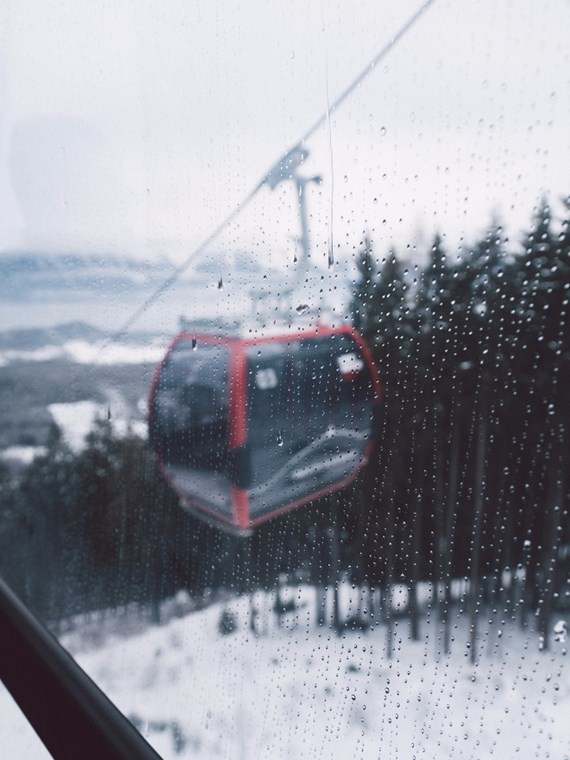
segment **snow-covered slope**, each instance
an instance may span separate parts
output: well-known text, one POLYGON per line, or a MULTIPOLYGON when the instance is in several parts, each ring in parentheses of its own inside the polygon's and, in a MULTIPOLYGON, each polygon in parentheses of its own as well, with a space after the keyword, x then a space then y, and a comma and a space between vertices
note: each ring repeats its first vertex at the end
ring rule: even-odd
MULTIPOLYGON (((244 597, 225 606, 235 615, 238 630, 223 636, 218 631, 223 606, 218 604, 127 638, 107 634, 94 648, 80 628, 62 639, 80 663, 165 758, 296 758, 402 758, 567 758, 570 746, 570 686, 564 641, 552 640, 552 652, 540 652, 537 634, 497 622, 483 627, 478 665, 469 663, 468 628, 461 615, 456 617, 452 655, 440 655, 438 623, 423 621, 421 642, 408 641, 406 621, 401 619, 395 629, 393 659, 386 658, 386 627, 381 624, 367 633, 348 631, 338 637, 327 628, 317 629, 311 621, 314 601, 312 588, 289 589, 298 607, 278 624, 272 612, 273 595, 256 594, 257 623, 265 631, 256 637, 249 629, 249 600, 244 597)), ((348 585, 344 589, 345 605, 358 603, 348 585)), ((23 731, 12 730, 14 746, 23 747, 23 731)), ((6 742, 6 717, 2 718, 2 733, 6 742)), ((31 750, 25 758, 44 758, 31 750)))

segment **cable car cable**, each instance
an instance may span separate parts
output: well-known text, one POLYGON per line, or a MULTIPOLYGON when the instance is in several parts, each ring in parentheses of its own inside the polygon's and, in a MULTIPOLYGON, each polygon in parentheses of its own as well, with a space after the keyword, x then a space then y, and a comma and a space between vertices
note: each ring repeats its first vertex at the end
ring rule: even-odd
POLYGON ((320 127, 325 124, 331 113, 335 111, 402 39, 436 0, 426 0, 407 20, 367 65, 324 112, 295 143, 292 148, 286 151, 245 197, 192 252, 175 270, 132 314, 118 330, 109 337, 100 349, 101 353, 108 343, 123 337, 142 314, 166 292, 178 279, 190 265, 196 256, 203 252, 212 241, 239 215, 265 184, 274 185, 293 167, 302 162, 304 155, 301 145, 309 140, 320 127))
POLYGON ((436 0, 426 0, 412 15, 396 33, 389 40, 377 54, 337 98, 332 104, 329 109, 322 114, 299 140, 297 145, 307 140, 326 122, 329 113, 335 111, 347 98, 352 92, 371 72, 382 60, 399 42, 405 35, 415 24, 428 8, 436 0))

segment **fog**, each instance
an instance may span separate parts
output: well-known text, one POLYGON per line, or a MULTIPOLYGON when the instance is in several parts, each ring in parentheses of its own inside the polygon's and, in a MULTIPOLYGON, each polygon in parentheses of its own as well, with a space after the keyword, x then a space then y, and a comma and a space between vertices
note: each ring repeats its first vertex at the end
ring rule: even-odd
MULTIPOLYGON (((59 3, 7 3, 0 28, 0 94, 3 118, 0 122, 0 250, 109 251, 153 258, 164 255, 181 261, 255 185, 277 158, 295 142, 418 7, 417 3, 262 3, 137 3, 127 0, 107 5, 66 1, 59 3)), ((440 228, 454 247, 474 237, 495 216, 501 218, 515 237, 542 194, 567 195, 569 99, 567 31, 570 23, 570 6, 563 0, 548 2, 435 2, 390 53, 309 142, 306 172, 323 176, 322 184, 308 190, 315 259, 324 262, 330 236, 339 254, 347 255, 368 231, 381 249, 393 244, 412 250, 440 228)), ((215 244, 221 250, 251 250, 261 261, 291 259, 298 223, 292 186, 273 192, 266 188, 215 244)))

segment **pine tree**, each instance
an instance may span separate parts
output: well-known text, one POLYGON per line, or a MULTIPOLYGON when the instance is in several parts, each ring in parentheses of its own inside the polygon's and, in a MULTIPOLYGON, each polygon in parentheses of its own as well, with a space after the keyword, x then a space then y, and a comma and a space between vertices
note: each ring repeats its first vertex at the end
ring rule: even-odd
POLYGON ((350 308, 352 323, 369 345, 374 338, 373 311, 373 304, 375 284, 377 273, 377 269, 372 250, 372 242, 366 235, 361 248, 357 253, 356 260, 357 276, 350 308))
POLYGON ((58 427, 53 423, 48 433, 45 453, 35 458, 21 475, 16 500, 18 517, 22 530, 18 547, 19 553, 25 558, 23 579, 15 579, 19 590, 24 582, 23 599, 42 617, 54 618, 68 610, 75 592, 76 549, 74 527, 74 510, 77 493, 77 482, 74 471, 74 456, 65 443, 58 427))

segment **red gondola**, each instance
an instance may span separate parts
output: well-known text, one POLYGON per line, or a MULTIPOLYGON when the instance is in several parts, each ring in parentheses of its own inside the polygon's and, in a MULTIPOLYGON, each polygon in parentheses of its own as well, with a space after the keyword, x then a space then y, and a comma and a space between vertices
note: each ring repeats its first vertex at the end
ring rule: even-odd
POLYGON ((149 437, 164 473, 186 508, 243 534, 266 520, 345 486, 367 462, 380 395, 379 380, 369 353, 358 333, 348 326, 334 327, 319 326, 262 337, 221 334, 183 332, 175 338, 155 373, 149 400, 149 437))

